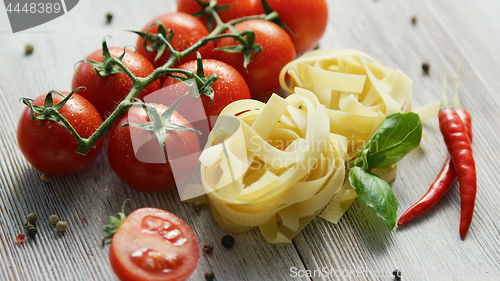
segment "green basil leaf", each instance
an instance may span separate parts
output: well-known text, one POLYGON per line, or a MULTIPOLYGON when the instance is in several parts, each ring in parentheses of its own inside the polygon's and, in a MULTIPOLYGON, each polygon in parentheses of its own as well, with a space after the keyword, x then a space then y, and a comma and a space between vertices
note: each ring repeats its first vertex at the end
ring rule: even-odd
POLYGON ((368 169, 378 168, 386 168, 396 163, 400 160, 407 154, 418 147, 422 137, 422 124, 418 115, 414 113, 410 112, 408 113, 396 113, 387 117, 365 146, 361 151, 368 150, 367 153, 368 169))
POLYGON ((398 203, 392 190, 392 189, 388 183, 376 175, 359 167, 353 167, 349 173, 349 180, 351 185, 354 189, 361 200, 368 206, 372 208, 376 215, 383 219, 389 230, 392 230, 396 224, 398 203))

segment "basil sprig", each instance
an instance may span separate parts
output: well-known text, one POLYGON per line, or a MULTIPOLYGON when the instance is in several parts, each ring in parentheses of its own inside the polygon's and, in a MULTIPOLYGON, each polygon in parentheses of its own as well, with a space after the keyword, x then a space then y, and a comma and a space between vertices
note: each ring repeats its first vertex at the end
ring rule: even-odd
POLYGON ((422 125, 418 114, 411 113, 396 113, 387 117, 378 129, 369 140, 361 149, 358 158, 348 163, 351 168, 349 175, 349 179, 350 183, 360 198, 365 204, 373 209, 376 215, 382 219, 390 230, 394 229, 397 219, 397 212, 398 204, 391 187, 387 182, 371 172, 372 169, 379 168, 386 168, 396 163, 411 151, 418 147, 422 136, 422 125))

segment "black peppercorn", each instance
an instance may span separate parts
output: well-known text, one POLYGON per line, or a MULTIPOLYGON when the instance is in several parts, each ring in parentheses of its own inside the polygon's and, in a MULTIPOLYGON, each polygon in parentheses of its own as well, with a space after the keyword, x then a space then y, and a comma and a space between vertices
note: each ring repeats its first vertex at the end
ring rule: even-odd
POLYGON ((213 272, 214 271, 209 271, 205 273, 205 280, 207 281, 211 281, 215 280, 215 276, 213 272))
POLYGON ((430 67, 429 63, 427 62, 422 63, 422 67, 421 65, 423 71, 425 75, 429 75, 430 67))
POLYGON ((396 280, 401 280, 401 271, 397 269, 396 268, 393 272, 393 274, 396 280))
POLYGON ((414 15, 411 19, 412 24, 415 25, 416 25, 417 21, 417 17, 415 16, 414 15))
POLYGON ((213 245, 209 244, 207 244, 203 246, 203 251, 208 254, 212 253, 213 249, 213 245))
POLYGON ((36 236, 37 232, 37 228, 34 226, 29 225, 27 228, 26 232, 29 237, 33 239, 36 236))
POLYGON ((113 18, 113 14, 109 13, 107 13, 106 16, 106 23, 109 24, 111 23, 113 18))
POLYGON ((221 240, 222 245, 226 248, 232 248, 234 246, 235 240, 231 235, 225 235, 221 240))
POLYGON ((194 202, 192 206, 195 211, 197 211, 201 210, 202 206, 201 207, 201 203, 197 202, 194 202))

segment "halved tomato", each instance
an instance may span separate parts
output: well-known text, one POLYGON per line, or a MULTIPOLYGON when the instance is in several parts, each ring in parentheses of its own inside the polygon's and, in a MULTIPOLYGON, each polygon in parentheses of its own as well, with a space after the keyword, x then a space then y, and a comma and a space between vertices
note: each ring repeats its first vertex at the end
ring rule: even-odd
POLYGON ((198 264, 200 253, 199 244, 193 231, 182 219, 167 211, 155 208, 141 208, 131 213, 125 220, 113 236, 110 251, 109 259, 114 272, 121 280, 156 281, 186 280, 192 273, 198 264))

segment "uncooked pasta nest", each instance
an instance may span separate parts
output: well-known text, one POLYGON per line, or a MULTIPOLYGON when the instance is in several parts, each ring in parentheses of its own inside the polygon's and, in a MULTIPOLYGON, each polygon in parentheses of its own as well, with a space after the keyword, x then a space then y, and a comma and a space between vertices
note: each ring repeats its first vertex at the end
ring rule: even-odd
POLYGON ((274 94, 266 104, 253 100, 244 100, 235 102, 226 107, 221 114, 210 135, 211 141, 200 156, 202 184, 206 191, 214 218, 222 228, 232 232, 240 232, 258 227, 267 241, 274 243, 288 243, 328 204, 343 185, 345 173, 346 138, 329 132, 329 122, 324 106, 320 104, 315 95, 308 90, 297 88, 295 94, 284 99, 274 94))
MULTIPOLYGON (((266 240, 273 243, 289 243, 317 214, 336 224, 357 196, 346 177, 345 163, 357 155, 359 148, 365 144, 389 114, 411 111, 411 92, 412 80, 402 72, 384 66, 368 55, 360 51, 328 49, 310 52, 285 66, 280 75, 280 81, 283 88, 291 94, 285 99, 273 94, 267 104, 253 100, 241 100, 228 105, 221 114, 210 135, 206 150, 200 155, 202 184, 207 195, 201 199, 209 203, 214 217, 220 226, 231 232, 241 232, 258 227, 266 240)), ((396 165, 385 169, 379 169, 372 171, 388 182, 396 177, 396 165)), ((430 116, 432 111, 428 108, 422 112, 430 116)))
POLYGON ((399 112, 406 112, 411 110, 411 89, 413 81, 401 71, 391 69, 383 65, 367 54, 357 50, 320 49, 306 54, 286 65, 280 73, 280 81, 282 88, 291 93, 296 86, 309 90, 316 95, 320 103, 326 107, 326 112, 329 118, 330 132, 347 137, 348 142, 348 152, 351 157, 356 156, 360 147, 364 145, 388 115, 399 112), (289 86, 285 81, 289 77, 289 86))

